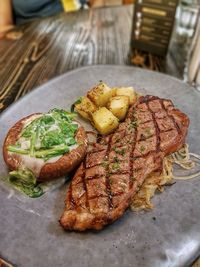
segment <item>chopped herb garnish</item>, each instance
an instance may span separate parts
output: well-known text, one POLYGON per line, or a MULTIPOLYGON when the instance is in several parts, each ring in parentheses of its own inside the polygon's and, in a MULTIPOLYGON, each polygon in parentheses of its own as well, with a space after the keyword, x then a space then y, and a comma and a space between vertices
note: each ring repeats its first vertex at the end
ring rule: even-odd
POLYGON ((105 168, 108 166, 108 162, 106 161, 104 161, 100 164, 105 168))
POLYGON ((114 162, 119 162, 119 160, 116 156, 113 158, 114 162))
POLYGON ((140 151, 143 152, 145 151, 145 146, 141 145, 140 147, 140 151))
POLYGON ((114 151, 118 154, 122 155, 123 157, 125 154, 125 148, 120 149, 118 148, 114 148, 114 151))
POLYGON ((115 162, 114 164, 113 162, 112 169, 115 170, 120 168, 120 166, 118 162, 115 162))
POLYGON ((131 126, 134 128, 137 128, 138 124, 139 123, 135 120, 131 122, 131 126))

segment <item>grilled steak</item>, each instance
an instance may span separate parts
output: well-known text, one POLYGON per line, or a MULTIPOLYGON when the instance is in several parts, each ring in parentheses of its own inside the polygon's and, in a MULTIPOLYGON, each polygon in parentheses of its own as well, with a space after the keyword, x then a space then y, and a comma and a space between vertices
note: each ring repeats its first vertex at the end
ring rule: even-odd
POLYGON ((156 170, 162 170, 162 161, 165 156, 178 150, 184 143, 189 123, 188 117, 177 109, 175 109, 171 101, 152 96, 146 96, 140 98, 138 102, 133 106, 130 109, 125 122, 120 124, 115 133, 102 138, 90 148, 84 161, 78 169, 72 181, 67 193, 66 202, 66 208, 59 222, 65 229, 83 231, 87 229, 94 229, 99 230, 105 225, 111 223, 120 217, 129 205, 132 198, 149 174, 156 170))

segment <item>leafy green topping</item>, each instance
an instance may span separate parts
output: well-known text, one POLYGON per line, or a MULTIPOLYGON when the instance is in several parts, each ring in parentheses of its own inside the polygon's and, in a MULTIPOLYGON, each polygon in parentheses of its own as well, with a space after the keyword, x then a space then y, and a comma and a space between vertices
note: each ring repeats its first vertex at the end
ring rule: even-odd
POLYGON ((25 155, 29 154, 29 151, 21 148, 17 146, 13 146, 12 145, 8 146, 8 151, 11 152, 19 154, 24 154, 25 155))
POLYGON ((19 181, 27 185, 35 185, 36 183, 36 179, 32 172, 29 170, 21 170, 23 169, 16 171, 12 171, 9 173, 10 177, 10 182, 15 182, 13 181, 21 180, 19 181))
POLYGON ((112 168, 114 170, 116 170, 120 168, 120 166, 118 162, 114 162, 116 163, 113 163, 112 168))
POLYGON ((9 174, 9 182, 16 188, 20 191, 24 193, 30 197, 35 198, 40 196, 44 193, 41 187, 36 183, 36 179, 34 175, 30 170, 27 169, 25 170, 11 171, 9 174))
POLYGON ((64 144, 65 144, 65 136, 58 130, 54 130, 50 131, 46 132, 46 133, 41 141, 42 146, 43 148, 47 148, 47 149, 57 145, 64 144))
POLYGON ((43 158, 45 161, 52 157, 58 156, 66 153, 69 152, 69 147, 66 145, 61 145, 59 146, 54 146, 53 148, 41 150, 35 152, 35 156, 38 158, 43 158))
POLYGON ((16 144, 8 147, 8 151, 20 154, 29 155, 32 157, 41 158, 45 160, 69 152, 71 146, 76 144, 75 136, 78 126, 73 120, 77 114, 68 112, 62 109, 51 109, 48 113, 41 116, 37 118, 28 124, 23 130, 19 139, 16 144))

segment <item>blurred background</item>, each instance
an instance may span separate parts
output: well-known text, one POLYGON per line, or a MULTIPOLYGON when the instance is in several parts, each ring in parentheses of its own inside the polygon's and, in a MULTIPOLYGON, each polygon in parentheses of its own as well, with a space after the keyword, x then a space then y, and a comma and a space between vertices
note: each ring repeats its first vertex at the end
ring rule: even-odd
POLYGON ((133 27, 131 39, 131 49, 130 60, 131 64, 141 66, 139 67, 145 66, 151 69, 167 72, 174 76, 180 77, 185 81, 189 82, 194 85, 199 89, 200 69, 200 22, 199 18, 200 8, 200 1, 196 0, 182 0, 178 1, 174 0, 95 0, 92 1, 92 6, 96 7, 133 4, 135 10, 133 20, 133 27), (175 68, 173 69, 170 65, 170 58, 173 58, 176 66, 180 73, 175 73, 175 68), (160 40, 165 45, 162 51, 158 52, 160 40), (163 12, 161 11, 167 12, 163 19, 163 14, 158 14, 158 11, 163 12), (156 54, 163 56, 163 60, 155 57, 156 54), (148 7, 150 9, 145 12, 144 7, 148 7), (164 19, 166 21, 166 25, 162 24, 164 19), (167 25, 170 19, 172 24, 167 25), (144 53, 144 51, 148 52, 150 53, 144 53), (172 68, 167 70, 165 68, 172 68))

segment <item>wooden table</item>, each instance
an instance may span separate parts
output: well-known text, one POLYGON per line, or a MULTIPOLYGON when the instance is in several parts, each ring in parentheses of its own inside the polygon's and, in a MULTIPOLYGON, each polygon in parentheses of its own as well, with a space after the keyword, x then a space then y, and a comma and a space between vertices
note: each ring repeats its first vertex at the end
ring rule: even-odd
POLYGON ((134 64, 139 66, 169 73, 181 78, 181 72, 176 65, 171 52, 166 60, 146 54, 135 51, 134 57, 130 60, 130 56, 129 49, 133 11, 133 5, 94 9, 86 11, 81 11, 73 13, 61 14, 55 17, 51 17, 46 19, 40 19, 16 28, 12 32, 8 34, 6 39, 0 40, 0 111, 4 110, 8 106, 34 88, 63 73, 82 66, 96 64, 134 64), (19 37, 21 32, 22 37, 16 40, 11 40, 13 36, 19 37), (141 56, 144 56, 144 61, 141 65, 141 56))

